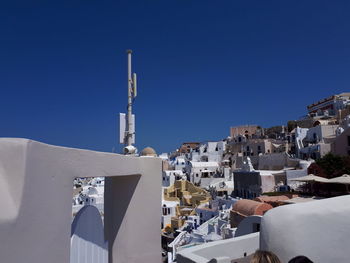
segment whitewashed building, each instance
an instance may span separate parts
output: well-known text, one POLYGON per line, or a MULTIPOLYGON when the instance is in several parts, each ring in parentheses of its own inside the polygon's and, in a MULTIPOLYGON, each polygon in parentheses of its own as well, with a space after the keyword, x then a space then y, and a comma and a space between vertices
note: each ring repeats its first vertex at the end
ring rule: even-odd
POLYGON ((257 250, 263 250, 270 251, 277 255, 282 262, 286 262, 295 257, 301 255, 307 256, 311 261, 320 263, 339 262, 344 263, 349 262, 349 253, 348 249, 350 245, 348 226, 350 218, 350 208, 348 204, 350 200, 350 195, 314 201, 282 206, 270 210, 262 217, 261 224, 261 231, 256 233, 247 234, 237 237, 203 244, 178 251, 177 258, 177 263, 192 263, 215 262, 225 263, 234 262, 239 259, 243 260, 246 257, 252 254, 257 250))
POLYGON ((162 174, 162 186, 164 187, 168 187, 174 184, 175 181, 178 180, 184 179, 185 175, 182 170, 164 170, 162 174))
POLYGON ((215 174, 219 173, 219 166, 218 162, 200 162, 188 161, 185 168, 186 173, 189 177, 191 182, 197 184, 199 184, 202 178, 210 178, 214 177, 215 174))
POLYGON ((161 215, 162 215, 161 226, 162 229, 168 225, 171 225, 171 218, 176 216, 176 208, 179 204, 179 202, 175 201, 170 201, 162 200, 161 215))
POLYGON ((216 142, 212 141, 208 141, 210 142, 205 142, 200 144, 198 148, 190 153, 190 158, 192 161, 199 162, 221 162, 226 148, 226 141, 218 141, 216 142))
POLYGON ((184 156, 177 156, 174 161, 173 163, 175 168, 175 170, 182 170, 184 169, 186 165, 186 161, 184 156))

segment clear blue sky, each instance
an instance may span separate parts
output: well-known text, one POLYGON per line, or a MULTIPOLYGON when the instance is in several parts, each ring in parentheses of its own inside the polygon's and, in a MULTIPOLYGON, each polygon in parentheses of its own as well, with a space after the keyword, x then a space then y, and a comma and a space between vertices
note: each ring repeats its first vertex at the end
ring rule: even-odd
POLYGON ((289 120, 298 118, 306 113, 306 105, 323 97, 349 90, 350 76, 350 1, 285 1, 237 0, 207 1, 178 0, 104 1, 89 0, 81 1, 2 1, 0 8, 0 137, 24 137, 52 144, 106 151, 111 151, 114 146, 118 146, 118 113, 126 111, 127 82, 126 49, 133 49, 134 71, 138 73, 139 94, 135 102, 137 145, 139 149, 149 145, 154 147, 158 152, 171 151, 185 141, 198 141, 222 139, 229 135, 229 127, 242 124, 258 124, 265 127, 284 124, 289 120))

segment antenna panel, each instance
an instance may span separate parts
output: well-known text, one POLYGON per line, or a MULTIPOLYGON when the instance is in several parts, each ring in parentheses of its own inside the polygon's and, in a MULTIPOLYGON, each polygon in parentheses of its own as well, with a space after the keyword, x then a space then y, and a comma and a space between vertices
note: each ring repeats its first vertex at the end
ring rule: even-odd
POLYGON ((137 95, 137 77, 136 73, 133 73, 133 97, 136 97, 137 95))
POLYGON ((119 134, 120 136, 119 141, 122 145, 123 144, 125 143, 126 131, 126 114, 124 113, 119 113, 119 132, 120 130, 119 134))
MULTIPOLYGON (((121 144, 125 144, 126 140, 127 132, 127 115, 124 113, 119 113, 119 137, 119 141, 121 144)), ((131 139, 131 143, 134 144, 135 142, 135 116, 133 113, 132 116, 130 127, 131 139)))

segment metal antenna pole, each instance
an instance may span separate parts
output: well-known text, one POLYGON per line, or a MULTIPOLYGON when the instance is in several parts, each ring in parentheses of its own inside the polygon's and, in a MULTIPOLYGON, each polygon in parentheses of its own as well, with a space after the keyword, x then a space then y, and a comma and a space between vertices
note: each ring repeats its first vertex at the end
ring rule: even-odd
POLYGON ((128 104, 127 111, 128 109, 127 116, 127 131, 126 142, 126 146, 131 146, 132 144, 132 131, 131 127, 132 123, 132 82, 131 63, 131 58, 132 50, 127 50, 128 58, 128 104))

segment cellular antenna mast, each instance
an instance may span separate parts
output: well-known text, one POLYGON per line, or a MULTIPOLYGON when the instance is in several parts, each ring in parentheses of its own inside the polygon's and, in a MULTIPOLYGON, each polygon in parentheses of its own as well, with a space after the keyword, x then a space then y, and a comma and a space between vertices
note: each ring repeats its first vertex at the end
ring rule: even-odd
POLYGON ((125 144, 124 151, 125 154, 132 154, 136 153, 136 149, 133 145, 135 142, 135 116, 132 112, 132 105, 135 98, 137 94, 137 80, 136 73, 132 73, 132 65, 131 60, 132 50, 127 50, 128 62, 128 96, 127 113, 126 117, 124 113, 120 113, 120 143, 125 144))

